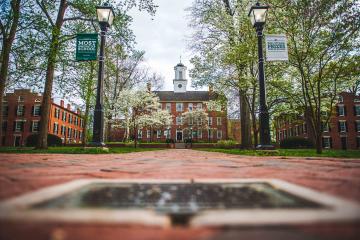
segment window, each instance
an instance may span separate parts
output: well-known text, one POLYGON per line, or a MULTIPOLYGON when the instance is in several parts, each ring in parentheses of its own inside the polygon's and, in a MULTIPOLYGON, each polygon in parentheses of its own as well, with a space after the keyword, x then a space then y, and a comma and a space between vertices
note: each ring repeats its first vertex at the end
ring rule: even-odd
POLYGON ((71 136, 72 132, 72 130, 69 126, 68 131, 68 135, 67 133, 68 138, 69 138, 73 137, 71 136))
POLYGON ((202 131, 200 128, 197 132, 197 135, 200 140, 202 137, 202 131))
POLYGON ((345 116, 345 107, 343 106, 338 106, 338 116, 345 116))
POLYGON ((343 97, 341 96, 338 97, 338 102, 342 103, 343 101, 343 97))
POLYGON ((150 139, 151 137, 151 131, 149 130, 147 130, 147 138, 150 139))
POLYGON ((356 116, 360 116, 360 105, 355 105, 354 108, 354 115, 356 116))
POLYGON ((24 116, 24 114, 25 110, 24 112, 25 109, 24 105, 18 105, 17 107, 17 111, 16 115, 19 116, 24 116))
POLYGON ((62 113, 62 121, 66 121, 67 115, 67 114, 64 110, 62 113))
POLYGON ((139 129, 138 132, 138 137, 137 135, 138 139, 140 139, 142 138, 142 129, 139 129))
POLYGON ((344 121, 339 121, 339 132, 346 132, 347 128, 346 127, 346 122, 344 121))
POLYGON ((20 121, 22 120, 18 121, 15 121, 14 130, 15 132, 19 132, 23 131, 24 121, 20 121))
POLYGON ((360 148, 360 136, 357 136, 356 140, 357 144, 357 148, 360 148))
POLYGON ((77 139, 77 130, 75 128, 74 133, 74 138, 77 139))
POLYGON ((210 129, 208 129, 208 138, 211 139, 213 138, 213 131, 210 129))
POLYGON ((197 103, 197 109, 202 109, 202 103, 197 103))
POLYGON ((193 125, 193 118, 191 116, 189 119, 189 125, 193 125))
POLYGON ((161 138, 161 130, 157 130, 157 138, 161 138))
POLYGON ((197 121, 197 125, 200 126, 202 125, 202 118, 198 118, 197 121))
POLYGON ((326 148, 331 148, 331 142, 330 137, 323 137, 323 147, 326 148))
POLYGON ((9 116, 8 115, 8 109, 9 109, 8 105, 3 105, 2 111, 3 117, 9 116))
POLYGON ((212 124, 212 117, 208 117, 208 125, 211 126, 212 124))
POLYGON ((170 129, 168 129, 164 131, 164 136, 167 138, 165 139, 169 139, 171 136, 170 129))
POLYGON ((323 132, 329 132, 329 123, 322 123, 323 132))
POLYGON ((176 116, 176 125, 181 125, 182 123, 182 117, 178 116, 177 118, 176 116))
POLYGON ((220 126, 221 124, 221 117, 217 117, 217 125, 220 126))
POLYGON ((181 71, 179 71, 179 79, 183 79, 183 72, 181 71))
POLYGON ((59 124, 55 123, 53 125, 53 132, 54 134, 58 134, 58 125, 59 124))
POLYGON ((217 130, 217 139, 222 139, 222 130, 217 130))
POLYGON ((194 104, 190 103, 188 105, 188 111, 191 112, 193 111, 193 105, 194 104))
POLYGON ((32 121, 32 129, 31 127, 32 131, 33 132, 38 132, 39 130, 39 121, 32 121))
POLYGON ((183 110, 183 103, 176 103, 176 111, 178 112, 182 112, 183 110))
POLYGON ((80 119, 80 126, 83 127, 83 119, 80 119))
POLYGON ((41 106, 42 105, 34 105, 33 110, 33 116, 40 116, 41 106))
POLYGON ((73 121, 73 117, 70 113, 69 116, 68 120, 70 121, 68 121, 71 125, 73 121))
POLYGON ((359 121, 355 121, 355 128, 357 132, 360 132, 360 121, 358 120, 359 121))
POLYGON ((166 110, 169 112, 171 112, 171 103, 166 103, 166 110))
POLYGON ((82 131, 79 131, 79 138, 81 141, 82 137, 82 131))
POLYGON ((18 98, 18 102, 24 102, 24 97, 23 96, 19 96, 18 98))
POLYGON ((61 126, 61 135, 65 135, 66 131, 66 127, 65 126, 61 126))

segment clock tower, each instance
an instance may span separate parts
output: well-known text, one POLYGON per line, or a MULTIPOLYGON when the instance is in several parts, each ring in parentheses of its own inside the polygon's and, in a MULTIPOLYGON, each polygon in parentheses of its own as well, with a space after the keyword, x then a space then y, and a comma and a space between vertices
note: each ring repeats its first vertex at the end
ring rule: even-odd
POLYGON ((177 64, 174 68, 175 72, 175 79, 173 80, 174 88, 174 93, 182 93, 186 92, 187 81, 186 77, 186 73, 187 67, 180 62, 181 63, 177 64))

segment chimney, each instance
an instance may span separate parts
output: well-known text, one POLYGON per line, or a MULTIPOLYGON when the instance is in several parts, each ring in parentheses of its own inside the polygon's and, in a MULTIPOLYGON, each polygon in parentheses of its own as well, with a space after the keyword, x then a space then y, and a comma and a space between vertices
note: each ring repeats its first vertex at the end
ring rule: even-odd
POLYGON ((60 106, 63 107, 64 107, 64 100, 60 100, 60 106))
POLYGON ((150 93, 151 91, 151 86, 152 88, 151 83, 152 82, 147 82, 147 89, 150 93))
POLYGON ((71 109, 71 105, 69 104, 67 104, 67 109, 70 110, 71 109))

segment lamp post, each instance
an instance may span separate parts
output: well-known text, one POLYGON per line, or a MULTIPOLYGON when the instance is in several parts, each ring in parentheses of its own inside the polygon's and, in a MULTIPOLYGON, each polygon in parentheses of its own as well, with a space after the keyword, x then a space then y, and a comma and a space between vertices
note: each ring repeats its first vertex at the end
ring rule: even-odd
POLYGON ((259 149, 272 149, 275 147, 270 144, 271 139, 270 137, 269 116, 268 109, 266 103, 266 90, 265 81, 264 66, 264 62, 262 44, 263 30, 266 20, 267 12, 270 6, 261 6, 258 1, 254 6, 252 6, 250 10, 248 15, 250 18, 252 24, 256 31, 258 39, 258 71, 260 98, 260 111, 259 115, 260 125, 260 144, 256 147, 259 149))
POLYGON ((99 65, 96 102, 94 113, 93 137, 91 144, 92 145, 97 147, 101 147, 105 146, 104 139, 104 123, 103 100, 103 92, 104 70, 104 55, 106 36, 107 29, 112 25, 113 21, 115 15, 112 7, 105 3, 103 6, 96 6, 98 20, 100 27, 100 35, 101 39, 100 44, 99 65))

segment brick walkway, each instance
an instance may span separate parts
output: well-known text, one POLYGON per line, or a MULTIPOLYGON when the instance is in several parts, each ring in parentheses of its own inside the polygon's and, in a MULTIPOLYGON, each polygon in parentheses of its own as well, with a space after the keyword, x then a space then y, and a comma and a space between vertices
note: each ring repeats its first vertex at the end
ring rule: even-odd
MULTIPOLYGON (((160 178, 164 179, 185 178, 277 178, 360 202, 360 159, 300 158, 268 157, 258 157, 240 156, 189 150, 164 150, 160 151, 125 154, 93 155, 18 154, 0 154, 0 199, 4 199, 43 187, 76 179, 85 178, 160 178)), ((0 226, 0 239, 52 239, 57 240, 82 239, 215 239, 355 239, 360 236, 360 223, 354 223, 343 225, 338 224, 322 226, 308 226, 249 229, 189 229, 183 228, 161 229, 132 226, 92 225, 77 224, 21 223, 2 222, 0 226)))

